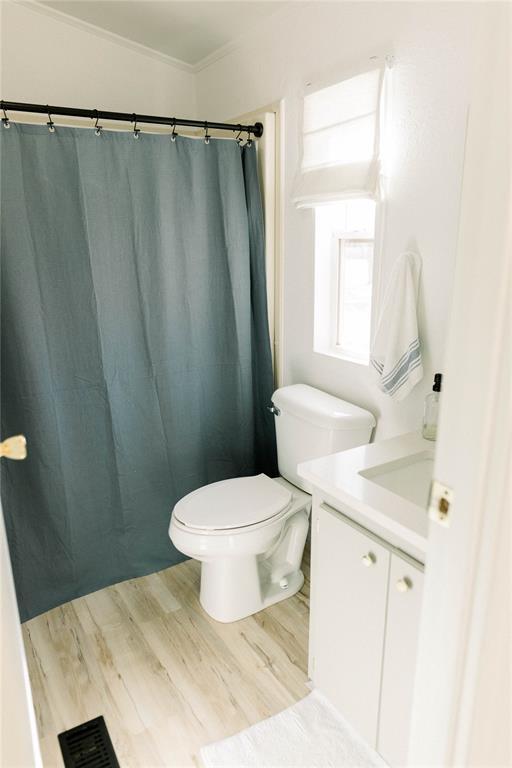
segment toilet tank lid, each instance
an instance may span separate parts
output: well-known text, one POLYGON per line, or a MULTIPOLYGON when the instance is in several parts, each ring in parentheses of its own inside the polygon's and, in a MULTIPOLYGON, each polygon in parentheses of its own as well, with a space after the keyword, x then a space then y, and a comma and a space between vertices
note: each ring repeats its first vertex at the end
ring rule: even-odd
POLYGON ((335 430, 354 430, 364 428, 373 428, 376 423, 375 418, 369 411, 312 387, 304 384, 295 384, 283 387, 275 391, 272 397, 272 402, 277 408, 285 413, 293 415, 317 426, 335 430))

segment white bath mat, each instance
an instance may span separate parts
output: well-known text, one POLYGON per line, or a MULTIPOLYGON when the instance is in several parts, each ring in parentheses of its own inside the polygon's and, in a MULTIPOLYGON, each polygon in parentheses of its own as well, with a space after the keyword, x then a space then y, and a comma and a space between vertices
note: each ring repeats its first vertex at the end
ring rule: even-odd
POLYGON ((363 741, 320 693, 314 691, 308 696, 282 712, 251 727, 234 736, 202 748, 200 754, 205 768, 357 768, 381 767, 387 765, 380 756, 363 741))

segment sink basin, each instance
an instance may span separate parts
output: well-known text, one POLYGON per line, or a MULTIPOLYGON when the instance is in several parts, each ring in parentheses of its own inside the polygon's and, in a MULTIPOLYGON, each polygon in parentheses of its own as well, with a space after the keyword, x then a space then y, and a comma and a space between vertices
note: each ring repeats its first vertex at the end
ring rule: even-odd
POLYGON ((361 476, 415 504, 427 510, 430 487, 433 472, 434 450, 425 450, 385 463, 381 464, 358 471, 361 476))
POLYGON ((421 562, 425 562, 428 542, 429 520, 427 511, 430 486, 434 467, 435 447, 432 442, 424 439, 419 432, 411 432, 374 443, 357 447, 299 464, 297 473, 311 484, 314 491, 313 507, 325 502, 379 537, 421 562))

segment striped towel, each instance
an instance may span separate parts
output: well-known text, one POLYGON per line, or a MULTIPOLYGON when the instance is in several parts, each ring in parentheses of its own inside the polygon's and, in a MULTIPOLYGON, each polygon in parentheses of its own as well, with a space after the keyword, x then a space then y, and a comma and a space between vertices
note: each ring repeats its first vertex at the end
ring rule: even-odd
POLYGON ((371 351, 370 362, 377 377, 379 389, 396 401, 404 399, 423 376, 421 349, 417 320, 417 302, 421 264, 420 256, 408 251, 396 260, 390 278, 371 351))

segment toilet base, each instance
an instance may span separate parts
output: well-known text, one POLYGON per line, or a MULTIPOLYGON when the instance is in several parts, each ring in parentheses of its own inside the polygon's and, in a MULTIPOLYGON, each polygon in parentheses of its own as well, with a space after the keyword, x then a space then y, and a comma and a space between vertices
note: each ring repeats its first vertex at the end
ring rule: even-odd
POLYGON ((304 575, 300 569, 282 578, 279 583, 272 581, 265 563, 258 563, 257 557, 245 557, 207 563, 203 561, 201 565, 201 577, 200 602, 204 610, 214 619, 222 623, 228 623, 240 620, 260 611, 297 593, 303 587, 304 575))

